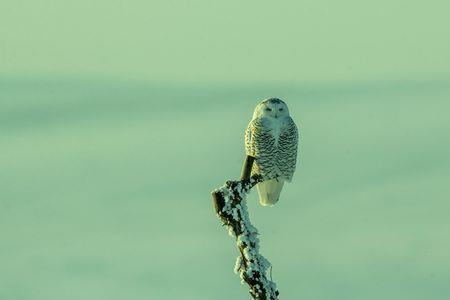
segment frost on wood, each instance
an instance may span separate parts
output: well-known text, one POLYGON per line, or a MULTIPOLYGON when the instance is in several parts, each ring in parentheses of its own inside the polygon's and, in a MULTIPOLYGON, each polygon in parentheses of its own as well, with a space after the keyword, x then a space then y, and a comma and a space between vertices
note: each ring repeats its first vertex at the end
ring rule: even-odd
POLYGON ((215 210, 218 216, 227 228, 229 233, 236 238, 236 242, 240 253, 236 261, 235 272, 240 275, 241 282, 249 284, 251 296, 255 299, 261 300, 278 299, 279 292, 277 291, 275 283, 267 278, 268 271, 271 266, 268 260, 259 253, 259 241, 257 229, 252 225, 250 221, 246 203, 246 195, 254 185, 267 179, 257 175, 238 181, 227 181, 226 184, 212 193, 213 201, 215 210))

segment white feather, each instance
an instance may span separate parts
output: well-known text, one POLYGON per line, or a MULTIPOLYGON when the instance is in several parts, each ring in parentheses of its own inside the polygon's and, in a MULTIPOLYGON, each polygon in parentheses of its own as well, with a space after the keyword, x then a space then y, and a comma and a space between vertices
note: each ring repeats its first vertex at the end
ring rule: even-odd
POLYGON ((259 196, 260 204, 264 206, 271 206, 275 204, 279 199, 280 194, 284 184, 284 180, 279 178, 277 179, 273 179, 262 182, 258 184, 257 183, 257 188, 259 196))

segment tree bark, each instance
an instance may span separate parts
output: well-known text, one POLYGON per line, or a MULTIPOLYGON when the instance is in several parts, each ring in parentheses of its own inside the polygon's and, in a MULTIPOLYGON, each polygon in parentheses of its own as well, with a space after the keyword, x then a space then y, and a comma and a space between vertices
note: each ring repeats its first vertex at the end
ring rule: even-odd
POLYGON ((240 253, 236 260, 235 272, 240 275, 242 283, 246 283, 250 288, 249 292, 253 299, 262 300, 278 300, 279 293, 274 282, 267 278, 267 272, 271 266, 268 260, 259 253, 259 241, 257 229, 251 224, 246 203, 246 196, 255 185, 271 178, 264 178, 259 175, 250 176, 255 157, 247 156, 244 162, 241 174, 241 180, 235 181, 226 181, 225 185, 213 191, 212 194, 213 203, 216 214, 227 228, 230 234, 235 237, 238 249, 240 253))

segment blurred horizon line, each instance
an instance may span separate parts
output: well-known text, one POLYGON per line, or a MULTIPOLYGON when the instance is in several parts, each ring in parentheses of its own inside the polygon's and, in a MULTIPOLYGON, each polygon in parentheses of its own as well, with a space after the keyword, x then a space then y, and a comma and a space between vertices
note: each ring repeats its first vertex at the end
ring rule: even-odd
POLYGON ((432 75, 425 76, 421 78, 415 77, 402 77, 363 79, 346 79, 302 80, 263 81, 253 80, 240 81, 218 80, 212 80, 187 81, 173 80, 175 81, 127 77, 64 74, 36 73, 21 74, 15 73, 0 73, 0 83, 1 87, 0 92, 6 88, 22 83, 34 84, 38 85, 45 84, 55 84, 59 83, 80 85, 93 84, 98 87, 120 84, 122 86, 151 88, 178 88, 197 89, 201 88, 206 90, 213 89, 229 88, 238 89, 259 88, 263 87, 264 89, 272 87, 280 88, 303 89, 308 92, 314 92, 326 90, 330 91, 335 90, 343 91, 350 90, 363 90, 380 89, 398 90, 416 88, 450 89, 450 74, 432 75))

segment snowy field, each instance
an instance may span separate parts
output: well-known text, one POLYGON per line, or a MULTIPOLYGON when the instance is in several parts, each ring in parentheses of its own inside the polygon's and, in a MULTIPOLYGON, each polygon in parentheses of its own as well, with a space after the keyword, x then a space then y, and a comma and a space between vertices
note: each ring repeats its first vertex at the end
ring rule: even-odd
POLYGON ((261 251, 273 264, 273 277, 284 299, 337 300, 446 300, 450 298, 450 83, 443 81, 411 81, 355 82, 262 86, 176 86, 112 81, 61 79, 23 80, 0 77, 0 300, 61 300, 186 299, 206 300, 249 299, 247 289, 233 272, 237 251, 234 243, 213 213, 210 192, 228 179, 239 176, 243 155, 243 134, 254 107, 260 99, 276 96, 285 100, 301 130, 300 164, 292 183, 285 186, 278 204, 272 208, 258 206, 255 191, 248 198, 252 221, 261 233, 261 251))

